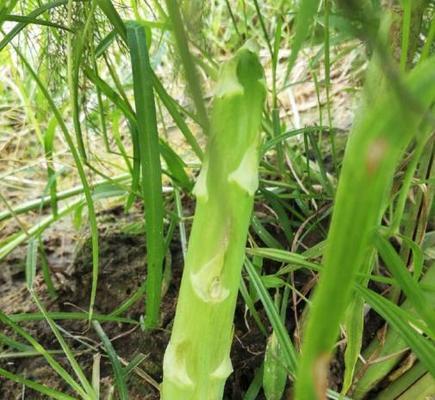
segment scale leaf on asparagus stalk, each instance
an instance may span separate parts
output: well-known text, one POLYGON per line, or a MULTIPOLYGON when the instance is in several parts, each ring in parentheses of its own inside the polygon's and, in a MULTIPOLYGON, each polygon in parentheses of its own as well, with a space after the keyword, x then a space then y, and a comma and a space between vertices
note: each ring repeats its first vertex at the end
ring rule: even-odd
POLYGON ((218 400, 222 398, 225 381, 233 370, 229 354, 233 335, 232 327, 245 246, 255 192, 258 186, 259 144, 262 112, 266 93, 263 70, 256 54, 248 43, 229 61, 222 68, 215 92, 211 121, 211 130, 203 165, 194 190, 197 202, 171 339, 165 353, 163 369, 162 400, 218 400))

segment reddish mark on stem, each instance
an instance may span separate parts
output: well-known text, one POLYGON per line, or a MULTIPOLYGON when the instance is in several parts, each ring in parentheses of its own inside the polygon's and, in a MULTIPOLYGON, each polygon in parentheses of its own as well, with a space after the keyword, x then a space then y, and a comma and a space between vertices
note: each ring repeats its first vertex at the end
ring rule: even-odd
POLYGON ((385 155, 389 148, 389 144, 386 139, 382 138, 378 138, 369 144, 367 151, 366 160, 366 166, 369 176, 375 174, 378 170, 379 166, 384 158, 385 155))
POLYGON ((316 399, 321 400, 326 400, 328 396, 326 396, 328 385, 328 379, 329 363, 330 357, 329 353, 324 353, 317 357, 317 358, 314 362, 312 371, 315 391, 316 395, 316 399))

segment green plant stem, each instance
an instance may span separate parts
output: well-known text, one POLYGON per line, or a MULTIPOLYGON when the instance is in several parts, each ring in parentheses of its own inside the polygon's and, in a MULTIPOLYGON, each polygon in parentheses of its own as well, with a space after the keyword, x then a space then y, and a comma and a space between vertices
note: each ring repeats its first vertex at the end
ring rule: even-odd
POLYGON ((327 370, 333 347, 339 331, 339 326, 352 293, 352 288, 359 269, 371 245, 371 235, 379 223, 396 166, 423 117, 422 109, 427 109, 435 97, 435 85, 429 81, 435 77, 432 60, 427 61, 422 68, 415 69, 404 83, 411 97, 418 98, 421 105, 418 112, 404 105, 403 100, 399 99, 393 89, 389 88, 366 115, 355 124, 347 146, 336 196, 334 209, 324 259, 324 268, 314 295, 302 347, 302 354, 295 391, 297 400, 310 400, 323 397, 327 387, 327 370))
POLYGON ((243 48, 224 67, 218 82, 211 121, 211 132, 203 167, 194 190, 197 200, 197 204, 186 259, 171 339, 164 357, 164 377, 162 387, 162 400, 198 400, 222 398, 225 381, 232 371, 229 355, 232 339, 232 324, 244 255, 244 250, 253 204, 253 199, 258 183, 258 157, 259 135, 265 93, 262 68, 256 55, 247 48, 243 48))

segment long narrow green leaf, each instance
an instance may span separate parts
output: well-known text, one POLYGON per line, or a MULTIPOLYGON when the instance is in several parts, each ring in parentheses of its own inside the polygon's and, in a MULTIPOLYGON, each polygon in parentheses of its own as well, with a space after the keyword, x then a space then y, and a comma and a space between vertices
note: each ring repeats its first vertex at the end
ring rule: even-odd
POLYGON ((344 356, 345 366, 342 389, 343 394, 347 393, 350 388, 351 387, 355 371, 356 364, 360 355, 364 329, 364 301, 360 296, 356 296, 349 305, 345 314, 345 319, 343 323, 346 335, 346 348, 344 356))
MULTIPOLYGON (((80 66, 84 50, 85 42, 89 40, 88 36, 93 16, 97 5, 95 0, 91 2, 91 8, 82 29, 75 36, 71 33, 67 33, 67 61, 68 83, 70 94, 70 100, 73 124, 79 153, 84 160, 86 160, 87 156, 80 119, 79 90, 80 86, 79 78, 80 66)), ((71 24, 73 16, 73 1, 68 1, 68 23, 71 24)))
POLYGON ((135 118, 135 114, 130 104, 125 100, 106 82, 92 69, 88 67, 84 67, 84 71, 88 79, 91 80, 112 103, 123 112, 124 116, 132 123, 134 122, 135 118))
POLYGON ((303 44, 306 39, 319 5, 319 0, 306 0, 298 2, 299 6, 296 17, 296 21, 295 34, 291 48, 291 52, 289 60, 287 65, 286 80, 290 74, 296 61, 298 54, 301 49, 303 44))
POLYGON ((47 292, 53 299, 57 299, 57 293, 54 285, 52 279, 52 272, 49 265, 41 236, 38 236, 38 252, 40 259, 42 275, 45 283, 47 287, 47 292))
POLYGON ((294 375, 297 369, 298 360, 297 359, 296 352, 286 329, 274 304, 273 301, 263 283, 260 277, 250 261, 246 258, 245 266, 250 278, 251 282, 255 288, 262 302, 269 320, 279 341, 283 356, 283 360, 287 369, 289 370, 290 374, 294 375))
POLYGON ((63 25, 44 20, 18 15, 5 15, 3 20, 5 21, 18 22, 23 22, 27 24, 38 25, 50 27, 67 31, 71 31, 69 28, 63 25))
MULTIPOLYGON (((138 126, 136 114, 132 109, 130 105, 92 70, 88 68, 84 71, 89 79, 93 81, 99 88, 123 113, 130 123, 130 128, 133 146, 133 164, 131 194, 126 206, 127 210, 132 204, 139 187, 140 158, 137 128, 138 126)), ((169 174, 173 178, 185 189, 190 191, 192 184, 184 169, 184 163, 171 147, 162 140, 160 140, 160 151, 168 166, 169 174)), ((195 144, 190 143, 194 151, 195 144)))
POLYGON ((127 27, 127 34, 130 51, 133 74, 133 81, 138 129, 142 179, 142 191, 145 207, 147 254, 147 288, 146 311, 146 325, 150 328, 156 327, 159 322, 159 313, 161 297, 162 267, 164 254, 163 225, 163 216, 164 212, 163 205, 160 155, 152 77, 152 71, 147 50, 145 30, 141 24, 129 23, 127 27))
POLYGON ((179 105, 175 101, 166 91, 158 78, 153 73, 153 81, 154 87, 160 99, 168 111, 174 121, 175 122, 185 138, 187 142, 200 160, 204 159, 203 158, 203 152, 196 139, 188 126, 184 120, 178 109, 179 105))
POLYGON ((243 277, 240 282, 240 286, 239 289, 240 293, 242 296, 245 303, 248 308, 258 327, 266 338, 268 334, 266 329, 256 309, 255 308, 254 302, 243 279, 243 277))
POLYGON ((402 0, 403 15, 402 24, 402 40, 401 47, 400 66, 403 71, 405 70, 408 62, 409 50, 410 41, 411 25, 411 15, 412 11, 411 0, 402 0))
POLYGON ((73 212, 76 208, 84 203, 83 197, 75 200, 68 205, 63 208, 59 210, 57 217, 53 215, 47 216, 27 230, 27 232, 22 232, 17 235, 5 244, 1 243, 0 250, 0 260, 4 259, 8 254, 20 245, 26 242, 30 238, 36 236, 42 232, 49 226, 63 216, 73 212))
POLYGON ((57 184, 56 173, 53 164, 53 154, 55 133, 57 124, 57 120, 53 117, 48 124, 43 137, 44 149, 45 156, 47 165, 47 170, 48 182, 49 188, 48 188, 51 200, 50 200, 52 212, 55 216, 58 212, 57 201, 57 184))
POLYGON ((279 135, 270 139, 263 144, 261 149, 262 155, 263 155, 279 143, 284 141, 289 138, 311 132, 314 133, 321 131, 328 131, 329 134, 333 135, 333 130, 331 130, 327 127, 322 126, 308 127, 310 126, 298 129, 285 132, 279 135))
MULTIPOLYGON (((89 319, 89 314, 86 312, 61 312, 47 312, 48 317, 53 320, 84 320, 89 319)), ((101 314, 94 313, 92 319, 100 322, 110 322, 128 324, 134 325, 138 325, 140 323, 137 321, 132 319, 101 314)), ((9 315, 9 319, 15 322, 34 321, 40 321, 45 319, 44 315, 40 312, 33 313, 20 313, 9 315)))
POLYGON ((262 386, 263 368, 264 370, 263 363, 256 371, 253 379, 250 385, 243 398, 243 400, 256 400, 261 389, 262 386))
POLYGON ((406 295, 409 302, 413 305, 416 312, 425 321, 433 335, 435 336, 435 315, 434 311, 427 302, 417 281, 413 279, 401 257, 397 253, 389 241, 381 235, 379 234, 375 236, 375 244, 382 258, 385 262, 386 266, 391 272, 397 281, 400 287, 406 295))
MULTIPOLYGON (((12 214, 19 215, 37 209, 41 209, 47 205, 51 202, 51 196, 40 196, 42 197, 22 203, 12 208, 13 213, 9 210, 5 210, 0 212, 0 222, 7 219, 12 217, 14 215, 12 214)), ((96 182, 91 185, 91 187, 94 191, 110 182, 118 184, 121 189, 124 183, 128 181, 130 174, 122 174, 109 179, 104 179, 96 182)), ((79 185, 58 193, 57 194, 57 200, 64 200, 79 195, 83 193, 83 185, 79 185)))
POLYGON ((36 304, 43 315, 51 330, 54 335, 59 343, 65 355, 69 362, 72 369, 76 375, 87 394, 87 398, 90 400, 97 400, 96 394, 92 386, 86 377, 82 369, 76 359, 71 349, 61 334, 55 322, 52 320, 42 304, 32 289, 30 291, 33 300, 36 304))
POLYGON ((168 143, 160 139, 160 151, 162 156, 166 163, 170 174, 172 179, 185 191, 190 192, 193 186, 193 183, 187 174, 185 170, 185 163, 177 154, 168 143))
POLYGON ((378 294, 370 290, 359 285, 357 285, 357 291, 361 294, 371 307, 372 307, 398 332, 415 353, 420 360, 432 375, 435 375, 435 347, 433 343, 430 339, 427 339, 417 333, 415 328, 411 326, 409 320, 403 318, 406 312, 390 301, 378 294))
POLYGON ((40 354, 45 358, 48 363, 57 374, 67 383, 85 400, 87 400, 87 394, 83 389, 71 376, 47 351, 43 346, 28 333, 13 321, 5 314, 0 310, 0 322, 10 327, 14 332, 22 337, 40 354))
POLYGON ((200 121, 205 134, 208 135, 209 131, 209 122, 207 112, 203 98, 200 82, 195 63, 189 49, 187 32, 186 34, 179 4, 177 4, 177 0, 166 0, 166 4, 171 21, 174 34, 178 49, 184 68, 185 74, 200 121))
POLYGON ((251 222, 251 226, 254 231, 264 243, 265 244, 270 248, 281 248, 282 246, 268 231, 266 227, 262 224, 259 218, 254 215, 252 218, 251 222))
POLYGON ((416 362, 412 368, 408 370, 396 380, 391 383, 381 392, 377 396, 377 400, 394 400, 401 399, 399 400, 414 399, 412 400, 421 399, 427 399, 425 396, 435 393, 435 379, 428 373, 426 367, 420 362, 416 362), (403 395, 408 396, 409 392, 415 389, 419 390, 413 396, 405 397, 404 399, 403 395), (430 377, 430 381, 426 381, 425 376, 430 377))
POLYGON ((251 255, 262 257, 273 260, 303 266, 316 271, 320 270, 321 266, 316 263, 308 261, 303 255, 298 254, 287 251, 286 250, 269 248, 251 248, 247 249, 247 253, 251 255))
POLYGON ((113 139, 118 149, 119 153, 122 157, 127 168, 132 175, 133 169, 130 158, 127 151, 122 141, 120 126, 121 113, 118 109, 114 109, 112 113, 111 120, 112 118, 111 130, 113 139))
MULTIPOLYGON (((306 256, 279 249, 261 248, 247 248, 246 250, 247 254, 281 262, 288 263, 289 265, 280 269, 277 273, 281 275, 302 268, 306 268, 312 271, 320 272, 323 268, 323 265, 309 261, 306 256)), ((394 280, 390 278, 378 275, 370 274, 358 271, 357 276, 363 278, 370 278, 371 280, 388 284, 397 284, 394 280)))
POLYGON ((0 8, 0 28, 2 27, 3 23, 5 20, 5 16, 10 13, 12 12, 18 1, 19 0, 14 0, 6 1, 8 0, 3 0, 1 5, 0 8))
MULTIPOLYGON (((167 92, 153 71, 151 69, 151 72, 154 88, 158 96, 179 128, 182 133, 193 150, 201 161, 203 157, 203 152, 197 141, 177 108, 180 107, 167 92)), ((124 23, 114 7, 110 0, 98 0, 98 3, 101 9, 113 25, 116 31, 120 36, 123 41, 127 44, 126 28, 124 23)))
POLYGON ((127 32, 126 27, 120 16, 113 5, 111 0, 97 0, 98 5, 112 24, 125 43, 127 43, 127 32))
MULTIPOLYGON (((363 358, 367 363, 360 362, 357 366, 356 374, 359 378, 356 381, 352 393, 352 397, 357 400, 365 398, 367 393, 375 387, 397 364, 402 358, 404 353, 408 350, 409 346, 397 329, 390 327, 384 335, 376 335, 374 339, 362 353, 363 358)), ((425 297, 433 309, 435 307, 435 293, 433 289, 435 280, 435 268, 433 262, 421 278, 421 286, 424 292, 425 297)), ((417 326, 420 321, 416 316, 416 312, 413 308, 409 299, 405 299, 398 312, 403 316, 402 319, 410 324, 417 326), (406 314, 400 313, 402 311, 406 311, 406 314)))
POLYGON ((25 272, 26 278, 26 284, 28 289, 31 290, 33 286, 34 279, 36 275, 36 269, 38 249, 38 241, 32 238, 29 241, 27 249, 26 264, 25 272))
POLYGON ((277 340, 276 333, 272 332, 267 342, 264 359, 263 385, 263 389, 267 400, 281 400, 283 396, 287 379, 287 372, 281 359, 281 350, 279 341, 277 340))
POLYGON ((64 120, 60 112, 47 88, 41 80, 36 72, 31 66, 27 60, 16 47, 15 50, 46 99, 60 127, 64 137, 72 156, 78 172, 82 185, 88 211, 91 235, 92 251, 92 285, 90 297, 89 314, 91 320, 96 297, 99 266, 99 251, 98 230, 95 210, 91 191, 81 158, 64 120))
POLYGON ((93 321, 93 326, 98 335, 103 343, 104 347, 109 358, 114 372, 115 380, 120 400, 128 400, 128 392, 125 380, 125 375, 122 367, 115 350, 113 347, 111 342, 104 331, 101 326, 97 321, 93 321))
POLYGON ((29 352, 33 350, 31 346, 22 343, 15 340, 11 338, 7 335, 1 332, 0 333, 0 344, 9 346, 11 348, 20 352, 29 352))
POLYGON ((7 379, 23 385, 32 389, 42 394, 47 395, 50 399, 63 400, 76 400, 75 398, 63 393, 48 387, 40 384, 34 381, 12 373, 0 367, 0 375, 7 379))
POLYGON ((138 131, 136 115, 129 102, 122 97, 114 90, 105 81, 101 79, 95 71, 89 68, 85 68, 85 74, 98 88, 106 97, 112 101, 115 106, 121 110, 126 118, 129 122, 129 129, 131 137, 131 141, 133 146, 133 167, 131 171, 131 190, 125 206, 126 210, 130 209, 136 197, 136 193, 139 192, 140 182, 140 155, 138 131))

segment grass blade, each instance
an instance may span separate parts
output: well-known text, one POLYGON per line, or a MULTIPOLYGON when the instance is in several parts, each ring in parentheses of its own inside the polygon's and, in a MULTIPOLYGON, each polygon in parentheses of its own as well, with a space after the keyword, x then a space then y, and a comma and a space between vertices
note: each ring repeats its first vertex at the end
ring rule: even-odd
POLYGON ((5 242, 7 243, 0 242, 0 261, 6 257, 12 251, 20 245, 26 242, 30 238, 35 236, 41 233, 49 226, 60 218, 68 214, 73 212, 77 207, 82 206, 84 202, 83 197, 72 202, 68 205, 60 209, 57 217, 50 215, 44 218, 36 224, 32 225, 33 226, 26 231, 28 232, 22 232, 18 234, 9 241, 5 242))
POLYGON ((407 298, 421 318, 425 321, 433 335, 435 336, 435 314, 426 300, 417 281, 413 279, 401 257, 397 253, 389 241, 378 233, 375 237, 375 244, 379 252, 387 267, 390 271, 407 297, 407 298))
POLYGON ((9 380, 19 383, 49 397, 50 399, 63 400, 76 400, 75 398, 63 393, 48 387, 40 384, 34 381, 12 373, 1 368, 0 369, 0 376, 2 376, 9 380))
POLYGON ((71 31, 69 28, 63 25, 39 19, 18 15, 6 15, 3 17, 3 21, 19 22, 23 22, 27 24, 38 25, 50 27, 58 29, 67 31, 71 31))
POLYGON ((245 266, 252 284, 256 290, 262 302, 269 320, 279 341, 283 356, 283 361, 286 367, 291 374, 294 375, 297 368, 297 359, 296 352, 287 331, 275 306, 272 299, 269 294, 257 272, 250 261, 246 258, 245 266))
POLYGON ((299 52, 302 47, 304 41, 305 41, 313 21, 319 5, 319 0, 305 0, 300 2, 299 3, 299 8, 296 17, 296 21, 295 34, 292 45, 290 57, 288 63, 285 82, 290 74, 293 68, 297 58, 299 52))
MULTIPOLYGON (((359 378, 356 382, 352 393, 352 397, 357 400, 363 399, 370 390, 387 375, 397 364, 402 359, 404 352, 408 351, 408 346, 402 335, 394 328, 390 327, 385 335, 376 335, 375 338, 364 351, 362 354, 367 363, 358 362, 357 367, 356 374, 359 378)), ((425 297, 432 307, 435 307, 435 293, 432 289, 435 281, 435 269, 432 264, 422 277, 421 282, 425 297)), ((405 299, 399 310, 407 310, 406 319, 412 322, 412 318, 416 316, 416 312, 412 307, 409 299, 405 299)))
POLYGON ((42 345, 23 329, 19 326, 0 310, 0 322, 8 326, 16 333, 22 337, 40 354, 44 357, 52 369, 67 383, 84 399, 87 400, 87 394, 83 389, 71 376, 49 353, 42 345))
POLYGON ((347 393, 352 384, 356 366, 360 354, 363 337, 364 319, 364 301, 360 296, 356 296, 349 305, 346 311, 344 325, 346 336, 346 348, 344 356, 345 369, 344 373, 342 391, 343 394, 347 393))
POLYGON ((243 398, 243 400, 253 400, 257 399, 258 396, 262 387, 263 369, 264 369, 263 364, 256 370, 256 371, 253 379, 250 385, 243 398))
POLYGON ((187 34, 185 30, 179 5, 176 0, 166 0, 166 4, 171 21, 174 34, 178 49, 184 68, 185 74, 200 121, 205 135, 208 135, 209 129, 209 122, 200 84, 198 73, 192 56, 189 49, 187 34))
POLYGON ((111 0, 97 0, 97 4, 112 24, 124 42, 127 43, 127 34, 126 27, 120 16, 113 5, 111 0))
POLYGON ((271 335, 268 339, 265 354, 264 361, 263 384, 263 389, 267 400, 281 400, 283 396, 287 379, 287 372, 280 357, 281 353, 280 345, 275 333, 273 331, 271 335))
POLYGON ((50 202, 53 215, 56 215, 58 211, 57 200, 57 183, 56 172, 54 168, 53 157, 53 153, 55 133, 57 124, 56 118, 52 118, 49 123, 43 136, 44 150, 46 160, 47 168, 48 184, 48 188, 51 200, 50 202))
POLYGON ((160 140, 160 149, 163 159, 164 159, 168 169, 167 173, 180 188, 187 192, 190 192, 193 186, 193 183, 187 174, 185 170, 185 163, 177 154, 172 148, 169 144, 162 140, 160 140))
POLYGON ((381 392, 377 396, 377 400, 394 400, 401 399, 399 400, 414 399, 425 399, 435 392, 435 379, 429 374, 424 366, 421 362, 417 362, 413 367, 389 385, 381 392))
MULTIPOLYGON (((39 198, 21 203, 11 209, 13 210, 5 210, 0 212, 0 222, 10 218, 14 215, 19 215, 31 211, 38 209, 41 209, 50 204, 51 200, 51 196, 46 196, 44 195, 39 198)), ((102 186, 106 185, 109 181, 113 183, 118 184, 121 189, 126 181, 127 182, 130 175, 128 174, 122 174, 109 179, 105 179, 98 181, 92 184, 91 188, 95 190, 102 186)), ((65 200, 83 193, 83 186, 79 185, 58 193, 57 194, 57 201, 65 200)))
MULTIPOLYGON (((55 320, 84 320, 89 319, 89 314, 85 312, 46 312, 46 314, 50 319, 55 320)), ((111 315, 97 314, 92 315, 94 320, 104 322, 111 322, 127 324, 138 325, 139 323, 138 321, 127 318, 112 316, 111 315)), ((44 315, 40 312, 33 313, 19 313, 10 315, 9 319, 14 322, 33 321, 39 321, 45 319, 44 315)))
POLYGON ((26 277, 26 284, 28 289, 31 290, 33 286, 34 279, 36 275, 36 269, 38 249, 38 243, 37 239, 33 238, 28 242, 26 261, 25 275, 26 277))
MULTIPOLYGON (((191 131, 178 110, 179 106, 171 97, 167 92, 153 71, 151 69, 151 74, 155 91, 173 119, 199 159, 202 160, 203 156, 202 150, 191 131)), ((113 25, 116 31, 124 42, 127 44, 127 39, 126 28, 124 23, 114 7, 110 0, 98 0, 98 3, 101 9, 113 25)))
POLYGON ((125 375, 122 367, 114 348, 113 347, 111 342, 105 333, 101 326, 97 321, 93 321, 93 326, 98 335, 102 341, 113 368, 115 380, 120 400, 128 400, 128 392, 125 380, 125 375))
POLYGON ((435 347, 433 343, 430 339, 427 339, 417 333, 415 328, 410 325, 409 320, 403 318, 406 312, 390 301, 378 294, 370 290, 359 285, 357 285, 357 291, 361 294, 371 307, 372 307, 399 333, 432 375, 435 375, 435 365, 433 361, 435 358, 435 347))
POLYGON ((72 369, 76 375, 80 382, 87 395, 86 397, 90 400, 97 400, 96 394, 92 386, 86 377, 82 369, 76 359, 71 349, 63 337, 55 323, 50 317, 46 310, 36 295, 33 290, 30 290, 32 297, 50 328, 60 345, 65 355, 69 362, 72 369))
POLYGON ((162 266, 164 254, 163 225, 163 219, 164 211, 163 204, 159 141, 158 135, 152 78, 152 72, 146 42, 146 34, 143 26, 135 23, 128 23, 127 34, 130 51, 133 74, 133 81, 137 120, 142 178, 142 191, 145 207, 147 254, 147 288, 146 311, 146 325, 150 328, 156 327, 159 322, 159 313, 161 296, 162 266))
POLYGON ((95 302, 99 268, 99 253, 98 230, 95 210, 91 191, 82 161, 79 153, 76 148, 67 126, 60 112, 48 90, 41 80, 36 72, 17 48, 15 50, 39 88, 47 101, 61 129, 76 166, 79 177, 83 186, 83 190, 88 211, 91 234, 92 252, 92 285, 90 297, 89 314, 91 320, 95 302))

